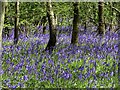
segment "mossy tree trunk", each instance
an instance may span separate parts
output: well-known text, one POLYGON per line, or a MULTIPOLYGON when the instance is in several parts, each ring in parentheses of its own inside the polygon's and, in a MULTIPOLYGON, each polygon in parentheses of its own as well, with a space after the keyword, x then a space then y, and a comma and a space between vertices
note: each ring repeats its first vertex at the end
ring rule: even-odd
MULTIPOLYGON (((8 0, 4 0, 4 2, 0 1, 0 53, 1 53, 2 43, 2 32, 4 24, 5 12, 5 10, 6 2, 8 0)), ((1 57, 1 54, 0 55, 1 57)))
POLYGON ((79 17, 79 4, 80 3, 76 2, 74 4, 73 2, 74 10, 74 15, 73 24, 73 28, 72 35, 71 44, 75 44, 74 45, 76 44, 77 46, 78 42, 78 31, 79 17))
MULTIPOLYGON (((8 0, 4 0, 4 2, 0 1, 0 60, 2 60, 2 56, 1 58, 2 54, 2 32, 4 24, 5 11, 6 1, 8 0)), ((0 61, 0 71, 2 70, 2 66, 1 68, 2 64, 2 61, 0 61)), ((2 79, 1 75, 2 76, 0 73, 0 80, 2 79)), ((0 81, 0 86, 2 84, 0 81)))
POLYGON ((56 26, 56 22, 54 13, 52 7, 51 0, 49 0, 49 3, 48 1, 46 5, 47 9, 47 14, 49 26, 50 36, 47 46, 45 50, 47 50, 52 51, 54 46, 55 46, 56 42, 56 31, 57 33, 56 26))
POLYGON ((103 14, 104 10, 104 4, 103 0, 99 1, 101 2, 98 2, 98 20, 99 24, 98 29, 98 34, 103 35, 104 35, 105 31, 104 22, 104 15, 103 17, 104 13, 103 14))
POLYGON ((15 26, 14 33, 14 44, 17 44, 18 42, 18 37, 19 25, 18 27, 19 21, 19 1, 17 0, 15 3, 15 24, 14 28, 15 26))

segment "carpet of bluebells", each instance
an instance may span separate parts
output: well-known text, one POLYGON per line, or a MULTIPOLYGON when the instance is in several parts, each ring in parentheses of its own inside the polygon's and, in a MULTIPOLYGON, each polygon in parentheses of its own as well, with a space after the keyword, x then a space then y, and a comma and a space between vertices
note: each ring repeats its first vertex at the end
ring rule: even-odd
MULTIPOLYGON (((72 28, 70 26, 66 26, 66 27, 63 26, 58 28, 57 39, 57 41, 56 46, 51 54, 48 52, 43 52, 46 46, 49 39, 49 35, 48 33, 44 34, 41 34, 41 32, 37 33, 30 33, 28 37, 26 37, 26 34, 20 34, 18 44, 16 45, 13 44, 13 30, 10 34, 10 37, 8 38, 3 35, 3 46, 2 61, 2 65, 3 71, 1 71, 2 75, 2 87, 5 88, 19 88, 17 87, 26 88, 59 88, 61 87, 64 88, 113 88, 118 86, 118 58, 117 54, 118 50, 118 34, 107 31, 105 35, 103 37, 101 36, 96 36, 96 32, 91 31, 96 29, 96 27, 92 27, 91 30, 85 30, 85 32, 83 27, 78 27, 81 31, 79 34, 79 42, 78 46, 76 46, 70 45, 71 37, 71 32, 72 28)), ((41 27, 38 27, 38 30, 41 30, 41 27)))

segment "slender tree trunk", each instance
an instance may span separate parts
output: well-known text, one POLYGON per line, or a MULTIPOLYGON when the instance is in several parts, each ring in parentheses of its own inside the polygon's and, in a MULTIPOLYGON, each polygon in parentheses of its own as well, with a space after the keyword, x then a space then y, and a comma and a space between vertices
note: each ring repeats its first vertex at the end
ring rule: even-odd
POLYGON ((120 31, 120 13, 118 13, 118 27, 120 31))
POLYGON ((3 0, 6 2, 1 2, 0 0, 0 57, 1 55, 2 43, 2 31, 4 24, 5 13, 5 9, 6 3, 7 0, 3 0))
POLYGON ((43 28, 43 34, 47 33, 46 32, 46 25, 47 21, 46 16, 43 16, 41 20, 42 30, 43 28))
POLYGON ((46 34, 46 25, 43 25, 43 34, 46 34))
MULTIPOLYGON (((116 23, 119 26, 115 29, 115 32, 117 31, 118 32, 120 33, 120 7, 119 7, 120 6, 120 2, 114 2, 114 5, 115 7, 113 7, 114 11, 116 11, 116 15, 115 16, 116 16, 116 21, 118 22, 116 23)), ((119 34, 118 35, 119 35, 119 34)), ((119 36, 118 37, 119 37, 119 36)))
POLYGON ((26 37, 28 37, 30 32, 28 28, 29 26, 29 24, 26 20, 24 23, 25 27, 24 25, 25 29, 26 37))
POLYGON ((52 51, 54 46, 55 46, 56 42, 56 31, 57 33, 56 26, 56 21, 54 15, 54 11, 53 13, 52 7, 51 0, 49 0, 49 3, 48 1, 46 5, 47 7, 47 14, 49 26, 50 36, 50 38, 48 42, 47 46, 45 50, 47 50, 52 51))
POLYGON ((94 3, 93 6, 93 18, 96 19, 96 3, 94 3))
MULTIPOLYGON (((7 18, 8 6, 8 2, 6 2, 5 11, 5 19, 4 23, 7 24, 8 20, 7 22, 7 18)), ((10 30, 8 26, 5 26, 6 36, 8 39, 9 35, 9 30, 10 30)))
POLYGON ((78 31, 79 17, 79 4, 80 3, 76 2, 74 4, 73 2, 74 10, 74 15, 73 24, 73 28, 72 35, 71 44, 78 44, 78 31))
MULTIPOLYGON (((117 13, 118 23, 118 29, 120 32, 120 7, 118 7, 118 11, 119 10, 117 13)), ((118 6, 120 6, 120 2, 118 2, 118 6)))
POLYGON ((105 33, 104 22, 104 16, 103 18, 104 12, 103 14, 104 10, 104 4, 103 0, 99 1, 101 2, 98 2, 98 20, 99 24, 98 29, 98 34, 103 35, 105 33))
POLYGON ((113 10, 112 6, 113 8, 113 3, 111 1, 110 4, 111 16, 110 28, 109 28, 112 32, 113 30, 113 10))
POLYGON ((97 14, 96 13, 96 2, 94 2, 93 5, 93 24, 95 24, 95 26, 99 26, 98 25, 96 21, 97 14))
POLYGON ((54 16, 56 27, 58 24, 58 19, 57 21, 58 18, 56 14, 54 14, 54 16))
POLYGON ((120 36, 120 9, 119 5, 120 7, 120 2, 117 2, 117 8, 118 6, 117 14, 117 16, 116 14, 118 21, 117 19, 118 29, 117 31, 118 35, 118 59, 119 57, 118 64, 118 76, 119 86, 120 84, 120 38, 119 40, 120 36))
MULTIPOLYGON (((87 27, 87 14, 86 10, 85 10, 85 14, 84 27, 84 31, 86 31, 87 27)), ((87 8, 87 4, 85 2, 84 6, 84 10, 85 9, 87 8)))
MULTIPOLYGON (((1 68, 2 64, 2 60, 1 62, 2 58, 1 55, 2 57, 2 33, 4 22, 5 12, 5 8, 6 2, 8 0, 4 0, 5 2, 1 2, 0 0, 0 71, 2 71, 2 66, 1 68)), ((2 79, 1 75, 2 76, 0 73, 0 80, 2 79)), ((2 85, 2 83, 0 82, 1 87, 2 85)))
POLYGON ((14 44, 17 44, 18 40, 18 36, 19 26, 18 28, 19 20, 19 1, 17 0, 15 3, 15 15, 16 13, 15 18, 15 24, 14 37, 14 44))

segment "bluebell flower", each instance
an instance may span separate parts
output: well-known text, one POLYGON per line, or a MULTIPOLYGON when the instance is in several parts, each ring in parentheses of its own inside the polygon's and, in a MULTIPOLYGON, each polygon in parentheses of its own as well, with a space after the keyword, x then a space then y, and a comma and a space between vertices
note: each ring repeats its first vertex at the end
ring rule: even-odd
POLYGON ((17 87, 17 85, 15 85, 11 86, 12 89, 16 89, 17 87))
POLYGON ((28 76, 26 75, 22 78, 26 81, 28 80, 28 76))
POLYGON ((84 70, 84 66, 81 66, 81 68, 80 66, 78 70, 83 71, 84 70))
POLYGON ((94 80, 97 80, 97 76, 95 74, 91 75, 93 76, 94 80))
POLYGON ((19 82, 18 82, 17 86, 19 87, 23 87, 23 83, 19 82))
POLYGON ((91 74, 89 70, 85 75, 86 80, 88 77, 90 77, 90 73, 91 74))
POLYGON ((49 64, 50 64, 54 65, 54 61, 53 60, 49 60, 48 63, 49 64))
POLYGON ((54 83, 54 79, 52 77, 49 79, 52 84, 54 83))
POLYGON ((82 80, 82 76, 83 77, 81 72, 78 76, 79 79, 82 80))

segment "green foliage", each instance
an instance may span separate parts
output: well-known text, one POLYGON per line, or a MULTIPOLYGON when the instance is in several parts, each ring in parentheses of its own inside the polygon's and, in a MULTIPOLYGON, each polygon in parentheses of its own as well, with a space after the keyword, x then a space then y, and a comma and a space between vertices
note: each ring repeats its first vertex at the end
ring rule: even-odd
MULTIPOLYGON (((37 22, 37 24, 41 25, 40 24, 40 21, 43 16, 46 16, 46 3, 44 2, 20 2, 20 23, 18 24, 23 24, 25 20, 26 21, 30 24, 28 25, 32 25, 37 22)), ((53 9, 58 18, 58 25, 63 26, 65 26, 72 25, 73 11, 73 7, 72 2, 65 2, 67 3, 59 2, 53 2, 52 5, 53 5, 53 9)), ((91 3, 85 2, 80 2, 79 5, 80 11, 79 16, 80 14, 80 20, 79 20, 81 25, 85 25, 83 24, 86 23, 90 21, 95 25, 97 25, 98 21, 98 3, 92 2, 91 3)), ((9 4, 8 2, 8 11, 6 12, 5 27, 9 27, 8 26, 11 28, 14 24, 15 6, 14 8, 15 4, 14 2, 10 2, 9 4)), ((110 23, 112 17, 113 21, 114 25, 116 21, 116 13, 118 12, 114 11, 113 10, 114 15, 112 16, 111 17, 111 12, 110 3, 108 3, 106 2, 104 6, 105 6, 104 11, 105 24, 106 23, 110 23)), ((119 5, 117 3, 113 3, 113 5, 114 7, 119 9, 119 5)))

